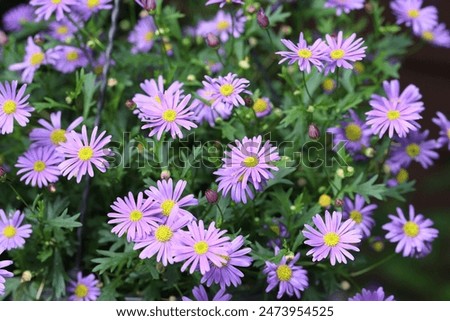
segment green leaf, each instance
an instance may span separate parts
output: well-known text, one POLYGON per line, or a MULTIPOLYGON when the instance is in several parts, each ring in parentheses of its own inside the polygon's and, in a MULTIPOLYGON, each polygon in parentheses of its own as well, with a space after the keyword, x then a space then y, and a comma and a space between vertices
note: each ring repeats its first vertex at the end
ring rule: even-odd
POLYGON ((111 251, 98 250, 97 252, 104 257, 94 259, 91 261, 98 264, 93 268, 93 272, 98 272, 102 274, 107 271, 112 272, 116 270, 120 270, 124 267, 130 267, 133 261, 137 256, 137 252, 132 250, 133 245, 129 245, 125 247, 124 252, 119 253, 111 251))
POLYGON ((83 116, 85 120, 89 115, 89 112, 91 107, 93 104, 93 97, 98 85, 96 85, 96 77, 93 73, 89 73, 83 76, 83 116))
POLYGON ((76 214, 72 216, 68 215, 67 214, 68 210, 66 208, 61 215, 48 221, 48 224, 53 227, 71 229, 83 226, 80 222, 77 222, 78 216, 79 218, 80 214, 76 214))

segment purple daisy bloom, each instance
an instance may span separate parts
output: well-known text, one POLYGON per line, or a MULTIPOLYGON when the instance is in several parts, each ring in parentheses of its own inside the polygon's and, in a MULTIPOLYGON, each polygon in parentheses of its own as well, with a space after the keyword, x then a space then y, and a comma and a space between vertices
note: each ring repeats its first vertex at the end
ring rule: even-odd
MULTIPOLYGON (((192 292, 194 296, 194 298, 198 301, 210 301, 207 294, 206 290, 202 285, 193 288, 192 292)), ((216 294, 213 298, 212 301, 229 301, 233 297, 229 294, 225 293, 225 289, 221 288, 216 294)), ((183 296, 182 299, 184 301, 192 301, 190 298, 183 296)))
POLYGON ((421 31, 421 34, 415 34, 419 36, 424 40, 430 43, 435 46, 447 48, 450 48, 450 31, 445 27, 447 26, 443 23, 442 23, 430 29, 424 30, 421 31))
POLYGON ((263 97, 255 100, 253 105, 252 108, 255 113, 256 117, 261 118, 262 118, 270 114, 273 108, 273 106, 268 97, 263 97))
POLYGON ((67 289, 70 294, 69 299, 71 301, 95 301, 100 295, 100 290, 98 287, 98 280, 96 279, 94 274, 90 274, 85 277, 83 277, 82 273, 78 271, 76 280, 71 280, 69 284, 67 289))
POLYGON ((205 5, 206 6, 214 4, 219 4, 220 8, 224 7, 227 4, 232 4, 230 3, 237 4, 241 5, 245 3, 241 0, 208 0, 205 5))
POLYGON ((356 229, 354 229, 355 222, 351 219, 342 222, 342 213, 338 212, 333 212, 331 216, 328 211, 325 211, 325 222, 319 214, 313 217, 312 219, 318 231, 308 224, 304 224, 306 229, 302 233, 307 239, 304 243, 313 247, 310 251, 307 252, 307 255, 313 255, 312 262, 320 261, 330 256, 331 265, 335 266, 336 262, 347 264, 347 259, 354 260, 353 255, 348 251, 351 250, 359 252, 359 248, 353 245, 361 242, 361 233, 356 229))
POLYGON ((382 228, 387 231, 386 238, 392 243, 398 243, 395 250, 396 254, 402 252, 403 257, 414 256, 427 248, 427 244, 431 243, 438 235, 438 230, 431 227, 433 225, 433 221, 424 217, 422 214, 415 215, 415 210, 412 204, 409 207, 409 219, 406 218, 401 208, 397 208, 398 216, 389 215, 391 222, 383 225, 382 228))
POLYGON ((183 207, 198 205, 198 200, 194 198, 194 194, 190 194, 184 197, 181 197, 184 190, 186 188, 187 182, 179 179, 174 188, 172 179, 166 180, 157 181, 157 188, 153 186, 149 186, 149 190, 145 191, 147 196, 155 202, 152 205, 152 211, 160 215, 164 219, 164 223, 169 223, 178 219, 181 217, 187 217, 190 221, 196 218, 188 211, 182 208, 183 207))
POLYGON ((341 127, 337 127, 329 128, 326 132, 333 134, 333 141, 334 147, 332 148, 336 151, 342 142, 346 150, 352 154, 359 152, 364 148, 370 146, 370 140, 372 133, 368 125, 365 124, 353 110, 349 110, 349 114, 347 115, 345 121, 341 122, 341 127))
MULTIPOLYGON (((385 92, 386 98, 392 103, 397 103, 406 105, 419 111, 420 112, 424 110, 424 105, 421 100, 422 96, 418 87, 412 84, 408 85, 400 94, 400 84, 398 80, 394 80, 390 81, 383 81, 383 88, 385 92)), ((377 102, 379 104, 383 104, 383 96, 381 96, 373 93, 370 104, 377 102)))
MULTIPOLYGON (((237 203, 241 202, 245 204, 247 203, 247 199, 254 199, 254 194, 250 187, 249 183, 248 185, 243 186, 241 177, 237 174, 237 169, 233 168, 221 168, 213 173, 219 177, 216 180, 218 187, 218 191, 221 191, 223 196, 230 194, 232 200, 237 203)), ((250 184, 251 182, 251 176, 250 178, 250 184)))
MULTIPOLYGON (((10 278, 14 276, 14 274, 4 269, 4 268, 13 264, 13 261, 9 260, 3 260, 5 261, 0 261, 0 296, 4 295, 5 291, 5 288, 4 283, 6 282, 5 278, 10 278)), ((3 251, 0 251, 0 255, 2 252, 3 251)))
POLYGON ((97 13, 101 10, 110 10, 112 9, 111 0, 78 0, 74 8, 81 16, 84 20, 88 20, 92 15, 97 13))
POLYGON ((337 68, 353 69, 353 63, 361 60, 366 56, 365 51, 368 47, 362 47, 365 41, 361 38, 356 40, 356 35, 354 32, 349 38, 343 39, 343 32, 339 31, 337 37, 333 37, 327 34, 326 39, 328 47, 326 51, 326 57, 328 61, 325 70, 325 74, 328 74, 330 72, 334 73, 337 68))
MULTIPOLYGON (((49 25, 49 35, 53 38, 62 42, 70 42, 70 41, 78 30, 77 26, 74 25, 69 19, 65 18, 59 21, 52 21, 49 25)), ((73 19, 77 20, 76 18, 73 19)))
POLYGON ((22 85, 19 90, 17 90, 18 82, 13 80, 11 84, 7 81, 4 83, 0 83, 0 124, 1 134, 9 134, 13 132, 14 120, 23 128, 29 122, 29 118, 34 110, 35 109, 28 104, 29 95, 25 95, 27 84, 22 85))
POLYGON ((110 152, 109 149, 104 149, 105 145, 111 141, 111 136, 104 137, 107 131, 104 131, 97 137, 98 126, 94 127, 90 140, 88 136, 86 126, 82 126, 82 136, 73 131, 67 134, 67 141, 60 143, 59 147, 57 147, 57 151, 65 155, 66 160, 59 164, 59 168, 61 171, 63 176, 67 176, 69 180, 76 175, 77 184, 80 182, 82 177, 88 173, 90 177, 94 176, 93 164, 100 172, 105 172, 109 165, 108 161, 104 157, 109 156, 110 152))
POLYGON ((8 251, 13 249, 22 248, 25 243, 25 239, 29 238, 32 232, 32 227, 30 224, 26 224, 22 225, 25 215, 18 211, 17 211, 12 215, 7 216, 5 212, 0 208, 0 254, 4 250, 8 251))
POLYGON ((26 185, 37 186, 40 188, 47 186, 51 183, 57 182, 61 173, 58 166, 64 160, 63 156, 55 151, 54 147, 45 146, 47 147, 40 147, 32 148, 18 158, 17 164, 14 166, 21 169, 17 173, 17 175, 22 175, 19 181, 25 181, 26 185))
POLYGON ((239 38, 244 31, 245 27, 246 18, 242 10, 238 10, 234 17, 234 21, 232 15, 221 10, 220 9, 215 17, 212 21, 203 21, 198 24, 196 31, 197 36, 204 38, 209 32, 219 37, 221 42, 225 43, 230 37, 239 38))
POLYGON ((212 93, 211 95, 211 99, 214 100, 212 107, 214 108, 219 105, 223 104, 230 107, 230 108, 245 105, 244 99, 240 96, 243 93, 249 93, 246 89, 249 85, 249 81, 244 78, 238 78, 236 74, 229 73, 228 75, 224 77, 220 76, 214 79, 208 76, 205 76, 206 81, 203 81, 204 88, 212 93))
POLYGON ((203 89, 199 89, 196 94, 202 99, 194 99, 192 106, 194 114, 194 119, 196 123, 201 124, 207 122, 211 127, 215 127, 215 120, 218 118, 227 119, 231 116, 232 112, 232 107, 228 105, 222 103, 216 104, 214 108, 212 106, 215 100, 211 98, 213 93, 214 92, 203 89))
POLYGON ((46 64, 50 61, 48 59, 44 51, 40 47, 35 44, 32 37, 28 37, 27 41, 27 45, 25 49, 26 53, 23 62, 13 64, 9 66, 9 70, 14 71, 22 71, 21 78, 23 82, 27 83, 31 83, 33 80, 35 72, 39 69, 41 65, 46 64))
POLYGON ((394 301, 394 296, 392 295, 386 297, 384 291, 382 287, 380 287, 375 291, 369 291, 371 290, 362 289, 361 293, 358 293, 354 296, 348 299, 348 301, 394 301))
POLYGON ((429 130, 422 132, 419 131, 411 132, 407 137, 398 139, 398 145, 394 145, 391 151, 391 155, 388 162, 397 166, 407 168, 413 160, 421 164, 423 168, 427 168, 433 164, 433 160, 439 158, 439 154, 434 150, 439 148, 440 144, 435 140, 426 140, 429 134, 429 130))
POLYGON ((9 32, 14 32, 21 31, 24 23, 33 22, 35 18, 34 11, 33 7, 29 5, 25 4, 19 4, 6 12, 3 16, 2 20, 4 29, 9 32))
POLYGON ((77 4, 76 0, 31 0, 29 4, 35 7, 36 20, 38 21, 45 20, 49 20, 53 13, 55 13, 56 20, 62 20, 65 16, 67 14, 71 12, 71 7, 77 4))
POLYGON ((347 197, 344 199, 343 216, 346 219, 350 218, 355 222, 354 229, 360 232, 363 237, 369 237, 371 234, 371 230, 376 223, 372 217, 374 211, 378 205, 372 204, 365 206, 365 200, 363 196, 356 194, 354 202, 349 198, 347 197))
POLYGON ((152 16, 147 16, 140 19, 131 32, 128 38, 128 40, 133 46, 131 50, 132 54, 141 53, 146 53, 150 51, 153 46, 155 39, 155 33, 157 29, 152 16))
POLYGON ((351 12, 350 11, 364 8, 364 4, 365 0, 328 0, 325 4, 325 8, 335 8, 336 10, 336 15, 340 16, 343 12, 347 14, 351 12))
POLYGON ((400 184, 402 184, 408 181, 409 177, 409 173, 406 169, 401 167, 396 164, 389 163, 389 161, 387 161, 387 165, 388 165, 392 175, 393 175, 393 178, 389 179, 387 182, 387 186, 391 187, 396 186, 400 184))
POLYGON ((144 199, 142 191, 139 193, 136 200, 130 191, 123 199, 118 197, 111 207, 114 211, 107 214, 112 219, 108 221, 108 224, 117 224, 111 231, 120 237, 126 233, 128 241, 135 241, 146 237, 155 229, 161 220, 151 209, 153 201, 152 199, 144 199))
POLYGON ((47 53, 51 61, 52 66, 58 71, 65 73, 70 73, 74 72, 78 68, 86 67, 89 62, 88 58, 81 49, 75 47, 63 45, 64 46, 57 46, 47 51, 47 53))
POLYGON ((190 266, 189 273, 192 274, 199 267, 201 274, 203 275, 211 269, 211 265, 220 266, 228 262, 225 258, 228 254, 227 250, 230 245, 229 238, 222 236, 228 231, 224 230, 220 230, 215 227, 215 222, 212 222, 206 230, 203 221, 201 220, 197 222, 193 221, 187 226, 189 231, 182 234, 179 239, 179 243, 174 245, 173 249, 175 262, 184 262, 181 268, 181 272, 183 272, 190 266))
POLYGON ((267 245, 275 249, 278 247, 278 248, 282 247, 284 239, 290 238, 290 234, 288 230, 286 225, 281 221, 281 218, 273 218, 272 220, 272 224, 268 225, 264 225, 264 229, 272 231, 276 236, 276 238, 269 241, 267 245))
POLYGON ((438 24, 438 10, 434 6, 430 6, 422 8, 423 0, 395 0, 390 2, 390 6, 393 12, 397 19, 397 24, 403 24, 403 23, 407 26, 412 28, 415 33, 419 33, 425 30, 429 30, 433 27, 438 24))
MULTIPOLYGON (((297 253, 292 259, 284 255, 278 265, 269 261, 265 261, 265 267, 263 271, 267 276, 268 287, 266 289, 267 293, 277 286, 279 285, 279 291, 278 289, 277 299, 280 299, 285 294, 291 297, 295 295, 299 300, 301 296, 300 292, 305 290, 309 286, 307 272, 302 266, 294 266, 300 257, 300 253, 297 253)), ((275 256, 280 251, 277 247, 275 250, 275 256)))
POLYGON ((202 277, 201 282, 204 283, 209 287, 214 283, 220 285, 222 289, 231 285, 231 284, 236 287, 242 283, 241 279, 245 275, 236 267, 246 267, 250 266, 253 260, 247 254, 251 252, 251 248, 242 248, 245 239, 241 236, 237 236, 231 243, 227 251, 228 253, 225 258, 227 262, 218 266, 212 265, 210 270, 202 277))
POLYGON ((31 131, 30 135, 30 139, 33 147, 38 147, 40 146, 45 147, 47 146, 52 147, 56 147, 63 143, 67 141, 66 135, 74 130, 78 125, 82 123, 84 117, 79 117, 72 122, 70 124, 66 129, 62 129, 61 118, 61 111, 54 113, 50 113, 50 122, 44 119, 40 119, 38 123, 45 128, 36 128, 31 131))
POLYGON ((441 147, 443 147, 447 144, 449 151, 450 149, 450 122, 443 113, 439 112, 437 112, 437 118, 433 118, 432 121, 437 125, 440 127, 440 133, 439 131, 440 136, 437 140, 441 147))
POLYGON ((173 255, 174 257, 173 248, 174 244, 177 244, 180 237, 179 230, 186 226, 190 221, 189 217, 184 216, 166 223, 154 226, 154 232, 142 239, 136 241, 136 245, 134 247, 134 251, 143 248, 144 249, 139 256, 142 259, 150 258, 157 254, 156 261, 161 263, 165 266, 174 263, 173 255))
POLYGON ((322 39, 317 39, 313 45, 309 46, 305 40, 302 31, 299 36, 299 40, 296 46, 291 40, 282 39, 281 42, 291 51, 279 51, 275 53, 283 57, 278 64, 280 64, 286 61, 290 64, 298 63, 300 71, 306 71, 306 73, 311 73, 311 64, 321 73, 323 65, 323 60, 325 60, 327 53, 327 47, 325 43, 322 39))

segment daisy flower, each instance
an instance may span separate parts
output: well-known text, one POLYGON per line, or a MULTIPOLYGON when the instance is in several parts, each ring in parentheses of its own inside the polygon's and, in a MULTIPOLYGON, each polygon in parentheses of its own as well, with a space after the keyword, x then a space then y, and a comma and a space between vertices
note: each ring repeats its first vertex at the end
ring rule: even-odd
POLYGON ((218 266, 220 266, 227 263, 226 257, 228 253, 226 249, 230 246, 229 237, 222 236, 228 231, 224 230, 220 230, 215 227, 215 222, 212 222, 207 229, 204 228, 204 224, 202 220, 197 222, 193 221, 187 226, 189 231, 180 236, 179 243, 174 245, 173 249, 175 262, 184 262, 181 268, 181 272, 183 272, 190 266, 189 271, 191 275, 198 267, 202 275, 203 275, 211 269, 211 264, 218 266))
POLYGON ((84 278, 81 272, 77 272, 77 280, 71 280, 69 284, 67 289, 70 294, 69 299, 71 301, 95 301, 100 295, 100 290, 98 287, 98 281, 92 273, 85 277, 84 278))
POLYGON ((261 118, 262 118, 270 114, 273 108, 273 106, 268 97, 263 97, 255 100, 253 105, 252 108, 255 113, 256 117, 261 118))
MULTIPOLYGON (((245 204, 247 203, 247 199, 254 199, 254 194, 250 187, 248 183, 245 187, 242 183, 242 176, 239 176, 236 168, 221 168, 214 172, 214 174, 219 177, 215 180, 218 185, 218 191, 223 193, 221 194, 225 197, 229 193, 232 200, 237 203, 241 202, 245 204)), ((251 184, 251 177, 250 182, 251 184)))
POLYGON ((241 106, 246 104, 243 99, 240 95, 244 93, 249 93, 246 89, 249 85, 249 81, 244 78, 238 78, 236 74, 229 73, 228 75, 224 77, 220 76, 214 79, 208 76, 205 76, 206 81, 203 81, 204 88, 212 93, 210 98, 213 100, 212 107, 214 108, 219 105, 223 104, 231 108, 241 106))
POLYGON ((281 41, 290 51, 279 51, 275 53, 283 57, 278 64, 280 64, 286 61, 290 64, 297 63, 299 67, 300 71, 304 71, 309 74, 311 71, 311 65, 315 67, 321 73, 323 65, 323 60, 325 60, 327 53, 327 47, 322 39, 317 39, 313 45, 309 46, 305 40, 302 31, 299 36, 299 40, 296 46, 291 40, 282 39, 281 41))
POLYGON ((437 140, 441 147, 445 147, 446 144, 448 146, 447 147, 450 151, 450 122, 443 113, 439 112, 437 112, 437 117, 432 119, 433 122, 440 127, 440 133, 439 131, 440 136, 437 140))
POLYGON ((302 231, 306 239, 305 244, 314 247, 306 253, 313 256, 312 261, 321 261, 329 256, 331 265, 335 266, 336 262, 347 264, 347 259, 354 260, 353 255, 348 251, 350 250, 359 252, 359 249, 354 244, 360 243, 362 237, 359 231, 354 229, 355 221, 351 219, 342 222, 342 214, 339 212, 333 212, 332 215, 327 211, 325 211, 325 222, 319 214, 313 217, 312 219, 317 229, 305 223, 306 230, 302 231))
POLYGON ((450 31, 445 27, 447 26, 443 23, 442 23, 430 29, 422 30, 420 34, 415 34, 419 36, 424 40, 430 43, 435 46, 447 48, 450 48, 450 31))
POLYGON ((35 109, 28 104, 29 95, 25 95, 27 84, 22 85, 19 90, 17 90, 18 84, 17 80, 10 83, 7 81, 4 83, 0 83, 0 126, 1 134, 9 134, 13 132, 14 120, 22 127, 26 126, 29 121, 29 118, 34 110, 35 109))
POLYGON ((380 287, 375 291, 373 291, 367 290, 363 288, 361 292, 362 293, 358 293, 354 296, 348 299, 348 301, 394 301, 394 296, 392 295, 386 297, 384 291, 382 287, 380 287))
POLYGON ((111 207, 114 211, 107 214, 110 219, 107 224, 117 224, 111 231, 120 237, 126 233, 128 241, 135 241, 143 238, 149 235, 157 226, 161 219, 150 209, 153 202, 153 199, 144 199, 142 191, 139 193, 136 200, 130 191, 123 199, 118 197, 111 207))
POLYGON ((67 134, 67 141, 60 143, 59 147, 57 147, 57 151, 65 155, 66 160, 62 162, 59 166, 63 176, 67 176, 68 180, 76 176, 77 183, 79 183, 84 175, 89 174, 90 178, 94 176, 93 164, 101 172, 105 172, 109 165, 105 157, 110 155, 109 149, 103 149, 111 140, 111 136, 105 136, 106 132, 104 131, 97 137, 98 126, 96 126, 93 131, 90 140, 88 136, 86 126, 82 126, 82 136, 73 131, 67 134))
MULTIPOLYGON (((263 271, 267 276, 268 287, 266 289, 267 293, 279 285, 277 299, 280 299, 286 294, 291 297, 295 295, 299 300, 301 296, 300 292, 305 290, 308 286, 308 279, 306 270, 300 266, 295 266, 295 263, 300 259, 300 253, 297 253, 292 259, 285 256, 282 257, 281 261, 277 264, 267 261, 265 263, 265 267, 263 271)), ((277 247, 274 251, 276 256, 280 250, 277 247)))
POLYGON ((35 7, 36 20, 38 21, 45 20, 49 20, 54 12, 57 21, 62 20, 65 16, 67 14, 71 12, 71 7, 77 4, 77 0, 31 0, 29 4, 35 7))
MULTIPOLYGON (((52 21, 49 25, 49 35, 53 38, 62 42, 70 42, 71 39, 73 39, 74 35, 78 30, 77 26, 74 25, 69 19, 65 18, 59 21, 52 21)), ((76 20, 78 19, 74 18, 72 19, 76 20)))
POLYGON ((415 33, 418 33, 424 30, 429 30, 433 27, 438 24, 438 11, 434 6, 430 6, 422 8, 423 0, 395 0, 390 2, 390 6, 393 12, 397 19, 397 24, 403 24, 403 23, 407 26, 412 28, 415 33))
POLYGON ((37 122, 44 128, 36 128, 31 131, 30 135, 30 139, 33 147, 56 147, 63 143, 67 141, 66 135, 74 130, 78 125, 82 123, 84 117, 79 117, 69 124, 69 125, 66 129, 62 129, 61 118, 61 113, 59 110, 58 112, 50 114, 50 122, 44 119, 41 119, 37 122))
POLYGON ((112 7, 111 0, 78 0, 74 8, 80 14, 83 19, 84 20, 88 20, 92 15, 97 13, 101 10, 108 10, 112 9, 112 7))
MULTIPOLYGON (((201 285, 193 288, 192 292, 194 296, 194 298, 198 301, 210 301, 208 297, 208 295, 205 288, 201 285)), ((227 301, 231 300, 232 296, 229 294, 225 293, 225 289, 221 288, 216 294, 211 301, 227 301)), ((184 301, 192 301, 190 298, 183 296, 182 299, 184 301)))
POLYGON ((190 221, 195 219, 193 215, 188 211, 182 208, 183 207, 199 205, 197 200, 192 193, 182 198, 182 194, 188 182, 179 179, 174 188, 172 179, 166 180, 157 181, 157 187, 152 186, 144 193, 155 202, 151 205, 152 211, 160 215, 164 220, 164 222, 171 222, 181 217, 187 217, 190 221))
POLYGON ((25 217, 26 216, 19 211, 16 211, 13 215, 7 216, 5 212, 0 208, 0 253, 4 250, 8 251, 12 249, 22 248, 25 243, 25 239, 29 238, 32 232, 32 226, 29 224, 22 224, 25 217))
POLYGON ((402 252, 403 257, 414 256, 426 249, 427 245, 433 241, 438 235, 438 230, 431 227, 433 225, 433 221, 424 217, 421 213, 416 215, 413 205, 409 205, 409 217, 407 220, 401 208, 397 208, 397 212, 398 216, 390 215, 388 216, 392 221, 382 226, 383 229, 387 231, 386 238, 392 243, 398 243, 394 252, 398 253, 402 252))
POLYGON ((360 232, 363 237, 369 237, 371 234, 371 230, 376 223, 372 217, 374 211, 378 205, 372 204, 365 206, 365 200, 363 196, 356 194, 354 202, 349 198, 347 196, 344 200, 343 215, 345 219, 351 218, 355 222, 354 229, 360 232))
POLYGON ((51 61, 52 66, 58 71, 65 73, 70 73, 74 72, 78 68, 86 67, 89 62, 88 58, 81 49, 75 47, 63 45, 61 46, 57 46, 47 51, 47 53, 51 61))
POLYGON ((217 14, 213 20, 209 21, 201 21, 198 25, 196 29, 195 34, 200 37, 205 38, 208 33, 211 33, 219 37, 221 42, 223 43, 227 42, 230 37, 239 38, 244 31, 245 27, 246 18, 242 10, 238 10, 232 18, 231 14, 227 13, 222 10, 218 10, 217 14))
POLYGON ((353 69, 353 63, 361 60, 366 56, 365 51, 368 47, 362 47, 364 40, 360 38, 356 40, 356 35, 354 32, 349 38, 343 39, 343 32, 340 30, 336 38, 326 34, 326 39, 328 47, 326 51, 326 57, 328 62, 325 69, 325 74, 328 74, 330 72, 334 73, 337 68, 353 69))
POLYGON ((147 16, 140 19, 131 32, 128 38, 128 40, 133 46, 131 50, 132 54, 141 53, 146 53, 150 51, 153 46, 155 39, 155 33, 157 29, 152 16, 147 16))
MULTIPOLYGON (((13 261, 7 260, 2 260, 4 261, 0 261, 0 296, 5 294, 5 287, 4 283, 6 282, 5 278, 10 278, 14 276, 14 274, 4 269, 4 268, 9 266, 13 264, 13 261)), ((3 251, 0 251, 0 255, 2 252, 3 251)))
MULTIPOLYGON (((412 84, 408 85, 401 93, 400 90, 400 84, 398 80, 394 80, 390 81, 383 81, 383 88, 385 92, 386 98, 393 104, 397 103, 401 104, 406 105, 420 112, 424 110, 424 105, 421 100, 422 96, 418 87, 412 84)), ((371 105, 375 103, 383 104, 383 96, 373 94, 371 98, 371 105)))
POLYGON ((8 69, 12 71, 22 71, 21 78, 22 82, 31 83, 33 80, 35 72, 39 69, 41 65, 49 63, 49 60, 44 51, 38 46, 34 42, 32 37, 28 37, 27 41, 27 45, 25 49, 25 54, 24 61, 22 62, 10 65, 8 69))
POLYGON ((409 177, 409 173, 406 169, 401 167, 396 164, 394 164, 387 162, 387 166, 388 165, 390 170, 393 177, 387 181, 387 186, 391 187, 396 186, 400 184, 402 184, 408 181, 409 177))
POLYGON ((28 23, 33 22, 35 18, 34 11, 33 7, 27 4, 19 4, 6 12, 3 16, 2 20, 4 29, 9 32, 17 32, 22 30, 24 23, 28 23))
POLYGON ((226 263, 222 264, 218 266, 212 265, 210 270, 202 277, 201 282, 206 284, 209 288, 213 283, 218 284, 223 288, 230 286, 231 284, 236 287, 242 283, 241 278, 245 276, 237 267, 246 267, 250 266, 253 260, 247 254, 251 252, 251 248, 242 248, 245 239, 241 236, 237 236, 231 243, 227 251, 226 259, 226 263))
POLYGON ((17 164, 14 166, 20 169, 17 173, 17 175, 22 175, 19 181, 25 181, 25 185, 37 186, 40 188, 47 186, 51 183, 57 182, 61 173, 58 166, 65 158, 60 154, 55 152, 54 147, 45 146, 47 147, 40 147, 32 148, 18 158, 17 164))
POLYGON ((232 112, 232 107, 228 105, 222 103, 216 104, 214 108, 212 106, 215 100, 211 98, 213 93, 214 92, 203 89, 199 89, 196 94, 202 99, 194 99, 192 106, 194 114, 194 121, 199 124, 206 122, 212 127, 215 127, 215 122, 217 118, 227 119, 231 116, 232 112))
POLYGON ((364 1, 366 0, 328 0, 325 4, 325 8, 335 8, 336 10, 336 15, 340 16, 343 12, 347 14, 351 12, 350 11, 354 10, 361 9, 364 7, 364 1))
POLYGON ((208 0, 205 5, 206 6, 215 4, 219 4, 220 8, 224 7, 227 4, 232 4, 230 3, 241 5, 245 3, 241 0, 208 0))

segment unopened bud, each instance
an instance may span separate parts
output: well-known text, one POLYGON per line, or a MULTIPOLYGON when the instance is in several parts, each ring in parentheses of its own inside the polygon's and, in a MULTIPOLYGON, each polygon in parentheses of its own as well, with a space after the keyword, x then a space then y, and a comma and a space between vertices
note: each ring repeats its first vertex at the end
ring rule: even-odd
POLYGON ((40 45, 44 44, 45 40, 44 39, 40 34, 36 34, 33 38, 33 40, 36 45, 40 45))
POLYGON ((0 29, 0 46, 5 46, 3 45, 7 44, 8 40, 8 36, 2 31, 0 29))
POLYGON ((127 101, 126 99, 125 105, 128 109, 133 110, 136 108, 136 105, 132 99, 128 99, 127 101))
POLYGON ((171 178, 171 172, 168 170, 163 170, 160 175, 160 178, 163 180, 167 180, 171 178))
POLYGON ((32 276, 31 272, 27 270, 22 273, 21 280, 22 283, 26 282, 30 282, 32 278, 32 276))
POLYGON ((260 9, 257 14, 257 21, 259 25, 261 28, 266 29, 269 27, 270 23, 268 18, 263 9, 260 9))
POLYGON ((369 158, 373 158, 375 154, 375 150, 373 148, 369 147, 368 149, 367 147, 364 151, 364 155, 369 158))
POLYGON ((249 95, 248 95, 244 97, 245 106, 251 108, 252 106, 253 108, 254 102, 253 98, 249 95))
POLYGON ((57 190, 55 185, 53 184, 49 184, 48 187, 49 192, 51 193, 55 193, 57 190))
POLYGON ((342 199, 336 199, 335 202, 335 206, 338 207, 342 207, 344 203, 342 199))
POLYGON ((138 4, 144 9, 148 11, 154 11, 156 8, 156 0, 136 0, 137 5, 138 4))
POLYGON ((218 193, 216 191, 209 189, 205 191, 205 196, 208 202, 208 203, 213 204, 217 203, 218 199, 218 193))
POLYGON ((0 182, 5 182, 7 177, 6 171, 1 165, 0 167, 0 182))
POLYGON ((341 282, 340 286, 342 290, 346 291, 350 289, 351 288, 351 284, 347 281, 346 282, 345 280, 341 282))
POLYGON ((205 40, 206 44, 210 47, 216 49, 220 46, 220 41, 218 37, 214 34, 210 32, 206 35, 205 40))
POLYGON ((255 5, 252 4, 247 7, 247 12, 250 14, 254 14, 256 12, 257 8, 255 5))
POLYGON ((310 124, 308 130, 308 135, 311 139, 316 140, 320 138, 320 131, 318 127, 314 124, 310 124))
POLYGON ((109 78, 107 83, 108 87, 113 87, 117 85, 118 83, 117 79, 113 78, 109 78))

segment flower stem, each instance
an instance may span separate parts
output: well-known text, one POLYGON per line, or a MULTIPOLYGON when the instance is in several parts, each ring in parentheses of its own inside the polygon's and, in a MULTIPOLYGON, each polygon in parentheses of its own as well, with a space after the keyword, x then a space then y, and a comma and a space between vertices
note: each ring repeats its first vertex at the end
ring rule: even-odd
POLYGON ((389 256, 379 261, 368 267, 358 271, 351 273, 350 276, 355 277, 360 276, 380 266, 388 261, 393 258, 396 254, 397 253, 394 253, 389 256))
POLYGON ((27 208, 31 210, 33 209, 29 206, 29 205, 21 195, 13 186, 9 181, 8 184, 8 185, 13 191, 16 195, 18 200, 20 200, 25 206, 27 208))
POLYGON ((306 92, 312 104, 313 100, 313 99, 310 93, 307 85, 305 72, 302 72, 304 85, 306 92))

